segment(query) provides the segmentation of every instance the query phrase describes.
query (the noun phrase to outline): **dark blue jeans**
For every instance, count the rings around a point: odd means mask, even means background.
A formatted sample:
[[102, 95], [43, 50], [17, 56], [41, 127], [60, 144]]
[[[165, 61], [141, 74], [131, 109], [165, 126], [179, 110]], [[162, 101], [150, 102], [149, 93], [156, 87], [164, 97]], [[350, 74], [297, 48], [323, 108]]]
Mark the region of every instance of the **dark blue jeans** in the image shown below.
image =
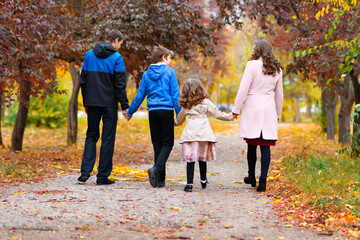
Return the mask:
[[112, 170], [113, 162], [112, 163], [114, 148], [115, 138], [118, 115], [117, 108], [93, 107], [88, 107], [87, 110], [88, 126], [85, 143], [83, 158], [82, 157], [81, 171], [82, 175], [89, 177], [93, 169], [95, 163], [96, 157], [96, 144], [100, 136], [99, 126], [102, 118], [103, 126], [101, 138], [100, 157], [97, 177], [97, 181], [101, 181], [110, 176]]
[[152, 142], [154, 151], [154, 165], [159, 172], [158, 181], [162, 182], [165, 181], [166, 173], [166, 163], [171, 151], [174, 144], [174, 112], [170, 110], [154, 110], [149, 112], [149, 121], [151, 137]]

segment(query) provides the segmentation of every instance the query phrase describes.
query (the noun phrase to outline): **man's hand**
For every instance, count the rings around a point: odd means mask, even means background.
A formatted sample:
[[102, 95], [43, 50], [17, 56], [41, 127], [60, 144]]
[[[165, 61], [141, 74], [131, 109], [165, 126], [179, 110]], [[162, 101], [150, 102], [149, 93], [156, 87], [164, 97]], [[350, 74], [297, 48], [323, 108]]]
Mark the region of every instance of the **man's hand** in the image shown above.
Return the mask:
[[123, 110], [122, 113], [124, 117], [128, 122], [131, 118], [129, 115], [128, 117], [127, 110]]
[[239, 115], [239, 114], [232, 113], [234, 117], [234, 119], [237, 119]]

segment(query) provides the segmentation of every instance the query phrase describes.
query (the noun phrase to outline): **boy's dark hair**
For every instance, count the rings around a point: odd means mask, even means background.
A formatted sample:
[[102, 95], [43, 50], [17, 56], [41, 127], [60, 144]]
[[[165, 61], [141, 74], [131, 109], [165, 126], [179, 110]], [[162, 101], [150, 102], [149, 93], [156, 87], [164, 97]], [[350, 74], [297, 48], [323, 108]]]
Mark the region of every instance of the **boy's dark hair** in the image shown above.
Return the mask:
[[107, 40], [111, 42], [109, 43], [113, 43], [116, 39], [119, 39], [119, 41], [123, 40], [123, 38], [124, 38], [122, 33], [118, 30], [114, 29], [115, 30], [112, 30], [108, 33]]
[[162, 60], [163, 56], [168, 57], [170, 55], [172, 58], [174, 55], [174, 53], [170, 50], [160, 45], [158, 46], [154, 46], [152, 50], [151, 62], [153, 63], [157, 63], [162, 62]]

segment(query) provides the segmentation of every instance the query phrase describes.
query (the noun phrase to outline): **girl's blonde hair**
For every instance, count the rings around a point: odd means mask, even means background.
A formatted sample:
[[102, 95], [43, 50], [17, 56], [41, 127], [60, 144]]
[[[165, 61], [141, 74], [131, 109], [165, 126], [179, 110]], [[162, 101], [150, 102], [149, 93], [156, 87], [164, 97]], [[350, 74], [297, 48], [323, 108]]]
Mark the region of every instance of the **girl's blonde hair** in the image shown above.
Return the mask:
[[187, 109], [191, 109], [192, 107], [197, 105], [201, 103], [204, 99], [208, 97], [208, 94], [204, 86], [200, 80], [191, 78], [186, 80], [182, 87], [182, 91], [181, 92], [179, 101], [179, 105]]

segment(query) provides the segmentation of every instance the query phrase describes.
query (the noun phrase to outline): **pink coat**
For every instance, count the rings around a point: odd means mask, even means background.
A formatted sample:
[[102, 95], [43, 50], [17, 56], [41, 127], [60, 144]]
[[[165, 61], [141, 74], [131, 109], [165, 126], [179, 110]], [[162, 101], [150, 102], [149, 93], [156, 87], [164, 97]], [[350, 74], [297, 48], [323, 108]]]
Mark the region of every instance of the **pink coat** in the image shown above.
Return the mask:
[[262, 131], [263, 139], [273, 140], [277, 140], [278, 118], [280, 120], [283, 101], [282, 70], [274, 76], [270, 75], [264, 75], [262, 71], [263, 61], [261, 59], [248, 62], [245, 69], [240, 85], [232, 112], [239, 115], [241, 109], [240, 125], [239, 136], [245, 138], [253, 139], [254, 138], [259, 138]]

